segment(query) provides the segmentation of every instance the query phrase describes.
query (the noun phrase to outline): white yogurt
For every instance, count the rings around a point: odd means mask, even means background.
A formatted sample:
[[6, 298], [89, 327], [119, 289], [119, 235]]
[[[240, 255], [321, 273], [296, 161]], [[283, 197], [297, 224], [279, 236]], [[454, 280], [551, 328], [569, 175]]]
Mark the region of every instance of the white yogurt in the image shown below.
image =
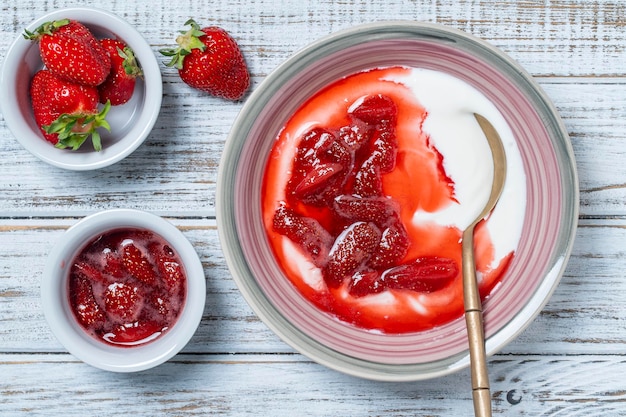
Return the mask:
[[458, 78], [441, 72], [423, 69], [412, 69], [407, 77], [398, 77], [388, 80], [402, 84], [409, 88], [428, 113], [421, 129], [430, 137], [431, 143], [444, 158], [443, 166], [448, 176], [454, 183], [455, 198], [459, 201], [437, 212], [415, 211], [413, 218], [414, 223], [430, 221], [440, 225], [456, 227], [462, 231], [479, 215], [489, 198], [493, 176], [493, 166], [491, 152], [484, 134], [473, 115], [477, 113], [487, 118], [498, 132], [504, 145], [507, 159], [507, 175], [503, 192], [488, 221], [487, 225], [495, 250], [494, 266], [505, 256], [516, 249], [521, 236], [526, 205], [526, 179], [521, 156], [511, 129], [501, 114], [489, 99], [476, 89]]

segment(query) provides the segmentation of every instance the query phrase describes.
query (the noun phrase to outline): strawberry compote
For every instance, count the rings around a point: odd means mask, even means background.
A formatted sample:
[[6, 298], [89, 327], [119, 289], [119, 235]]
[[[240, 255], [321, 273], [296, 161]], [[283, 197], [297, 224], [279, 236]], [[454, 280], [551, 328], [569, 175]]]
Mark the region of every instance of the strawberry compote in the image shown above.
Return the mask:
[[150, 231], [141, 229], [118, 229], [103, 234], [89, 243], [72, 262], [69, 279], [69, 300], [74, 316], [87, 333], [97, 339], [116, 346], [137, 346], [154, 340], [173, 326], [182, 310], [186, 297], [186, 277], [183, 265], [178, 255], [162, 237]]
[[[320, 309], [358, 327], [389, 333], [403, 333], [427, 330], [454, 320], [463, 314], [461, 266], [461, 230], [457, 227], [416, 219], [416, 212], [436, 213], [456, 203], [455, 184], [446, 172], [443, 155], [437, 150], [422, 127], [429, 114], [408, 87], [392, 79], [405, 77], [409, 71], [404, 66], [373, 69], [348, 76], [328, 86], [309, 99], [293, 114], [279, 134], [268, 159], [263, 183], [262, 206], [265, 228], [273, 253], [288, 278], [304, 297]], [[495, 287], [514, 253], [494, 260], [495, 251], [484, 222], [477, 227], [475, 239], [477, 268], [481, 277], [480, 290], [484, 298]]]

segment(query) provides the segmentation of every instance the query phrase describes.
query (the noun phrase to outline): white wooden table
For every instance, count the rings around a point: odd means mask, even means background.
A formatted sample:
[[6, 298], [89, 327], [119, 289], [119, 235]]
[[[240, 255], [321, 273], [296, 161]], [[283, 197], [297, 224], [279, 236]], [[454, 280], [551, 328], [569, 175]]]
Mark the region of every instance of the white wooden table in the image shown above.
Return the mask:
[[[164, 98], [159, 121], [143, 146], [125, 160], [109, 168], [87, 173], [69, 172], [46, 165], [25, 151], [8, 130], [0, 116], [0, 415], [106, 416], [110, 415], [349, 416], [471, 416], [472, 409], [468, 370], [434, 380], [411, 383], [383, 383], [358, 379], [325, 368], [292, 351], [257, 318], [240, 295], [225, 264], [217, 236], [214, 207], [216, 175], [221, 151], [230, 127], [242, 105], [212, 98], [186, 87], [173, 71], [163, 66]], [[219, 24], [237, 37], [252, 72], [254, 89], [270, 71], [300, 48], [329, 33], [361, 23], [391, 19], [408, 19], [441, 23], [479, 36], [505, 51], [533, 74], [555, 103], [569, 131], [577, 159], [581, 186], [581, 215], [573, 255], [558, 290], [535, 322], [516, 340], [489, 360], [495, 416], [626, 416], [626, 4], [617, 0], [496, 1], [442, 0], [295, 0], [229, 1], [101, 0], [97, 5], [118, 14], [136, 26], [155, 50], [172, 44], [175, 34], [190, 16], [202, 24]], [[116, 374], [94, 369], [69, 355], [50, 332], [42, 314], [39, 293], [41, 273], [48, 252], [68, 227], [92, 212], [118, 207], [148, 210], [172, 220], [194, 244], [204, 265], [207, 282], [207, 305], [199, 330], [182, 353], [155, 369], [136, 374]], [[88, 3], [69, 0], [4, 0], [0, 6], [0, 50], [4, 52], [27, 24], [53, 9]]]

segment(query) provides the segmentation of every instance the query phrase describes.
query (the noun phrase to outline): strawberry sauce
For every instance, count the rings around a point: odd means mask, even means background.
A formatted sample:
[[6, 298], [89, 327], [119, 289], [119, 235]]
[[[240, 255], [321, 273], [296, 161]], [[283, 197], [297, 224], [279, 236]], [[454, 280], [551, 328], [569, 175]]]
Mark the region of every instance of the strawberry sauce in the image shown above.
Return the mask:
[[[267, 163], [262, 192], [262, 207], [266, 232], [275, 257], [289, 280], [311, 303], [341, 320], [365, 329], [391, 333], [403, 333], [427, 330], [454, 320], [463, 314], [461, 256], [461, 230], [427, 221], [415, 222], [415, 212], [434, 213], [458, 202], [455, 198], [455, 184], [444, 170], [444, 157], [431, 143], [422, 126], [429, 114], [405, 85], [388, 80], [406, 76], [408, 69], [399, 66], [357, 73], [333, 83], [305, 102], [292, 116], [278, 136]], [[487, 230], [481, 223], [475, 233], [477, 268], [481, 277], [481, 294], [485, 298], [499, 281], [513, 254], [508, 255], [494, 264], [494, 248]]]
[[68, 286], [70, 306], [76, 319], [86, 332], [95, 338], [106, 343], [122, 347], [138, 346], [156, 339], [174, 325], [184, 305], [186, 297], [186, 275], [180, 258], [163, 238], [149, 231], [140, 229], [120, 229], [105, 233], [89, 243], [72, 262]]

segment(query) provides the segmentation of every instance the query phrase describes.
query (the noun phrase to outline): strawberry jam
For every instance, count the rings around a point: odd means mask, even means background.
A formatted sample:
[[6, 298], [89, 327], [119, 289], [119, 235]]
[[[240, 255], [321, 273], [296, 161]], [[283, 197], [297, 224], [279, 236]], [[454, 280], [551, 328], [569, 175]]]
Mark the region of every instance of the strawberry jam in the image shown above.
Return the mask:
[[[267, 163], [262, 190], [262, 207], [266, 232], [275, 257], [288, 278], [311, 303], [341, 320], [366, 329], [390, 333], [402, 333], [426, 330], [449, 322], [463, 315], [461, 265], [461, 230], [427, 221], [414, 221], [416, 212], [436, 212], [457, 203], [455, 196], [455, 185], [444, 169], [444, 157], [432, 144], [422, 127], [429, 114], [406, 86], [389, 80], [406, 75], [407, 68], [392, 67], [353, 74], [330, 85], [309, 99], [294, 113], [277, 138]], [[494, 263], [494, 250], [488, 234], [480, 224], [476, 231], [477, 268], [481, 277], [481, 294], [485, 297], [498, 282], [512, 255]]]
[[72, 262], [69, 279], [69, 300], [74, 316], [87, 333], [97, 339], [116, 346], [135, 346], [154, 340], [174, 325], [184, 305], [186, 296], [186, 275], [180, 258], [163, 238], [149, 231], [141, 229], [118, 229], [103, 234], [87, 244]]

